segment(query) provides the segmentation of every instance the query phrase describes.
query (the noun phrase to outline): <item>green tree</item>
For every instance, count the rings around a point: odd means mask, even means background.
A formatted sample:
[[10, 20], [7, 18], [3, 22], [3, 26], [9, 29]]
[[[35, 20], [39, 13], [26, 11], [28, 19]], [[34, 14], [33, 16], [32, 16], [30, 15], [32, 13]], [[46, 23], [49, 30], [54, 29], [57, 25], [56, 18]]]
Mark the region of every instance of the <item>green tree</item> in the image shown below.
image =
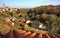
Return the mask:
[[57, 16], [51, 15], [47, 17], [47, 20], [46, 24], [47, 22], [48, 31], [51, 35], [51, 31], [53, 27], [54, 29], [53, 24], [53, 23], [57, 21]]
[[20, 9], [17, 9], [16, 14], [19, 14], [20, 13]]
[[50, 25], [52, 26], [51, 31], [51, 35], [52, 33], [55, 34], [59, 34], [60, 30], [60, 17], [57, 17], [57, 20], [53, 23]]

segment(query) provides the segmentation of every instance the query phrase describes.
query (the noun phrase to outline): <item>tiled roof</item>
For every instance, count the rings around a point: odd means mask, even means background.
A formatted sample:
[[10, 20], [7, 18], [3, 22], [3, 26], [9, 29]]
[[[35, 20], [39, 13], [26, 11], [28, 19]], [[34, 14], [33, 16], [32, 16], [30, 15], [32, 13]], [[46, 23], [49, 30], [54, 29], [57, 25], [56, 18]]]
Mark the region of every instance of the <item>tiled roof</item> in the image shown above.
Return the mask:
[[38, 34], [35, 32], [33, 32], [33, 33], [29, 31], [29, 32], [22, 30], [10, 30], [10, 32], [4, 35], [3, 38], [60, 38], [60, 35], [55, 35], [43, 34], [42, 33]]

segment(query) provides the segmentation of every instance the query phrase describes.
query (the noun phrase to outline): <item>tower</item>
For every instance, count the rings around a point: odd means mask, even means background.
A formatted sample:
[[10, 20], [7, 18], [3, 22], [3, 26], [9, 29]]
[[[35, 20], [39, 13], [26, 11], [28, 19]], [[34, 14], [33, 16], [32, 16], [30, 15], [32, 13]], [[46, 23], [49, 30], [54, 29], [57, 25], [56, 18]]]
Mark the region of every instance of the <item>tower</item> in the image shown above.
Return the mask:
[[2, 7], [5, 8], [5, 5], [4, 2]]

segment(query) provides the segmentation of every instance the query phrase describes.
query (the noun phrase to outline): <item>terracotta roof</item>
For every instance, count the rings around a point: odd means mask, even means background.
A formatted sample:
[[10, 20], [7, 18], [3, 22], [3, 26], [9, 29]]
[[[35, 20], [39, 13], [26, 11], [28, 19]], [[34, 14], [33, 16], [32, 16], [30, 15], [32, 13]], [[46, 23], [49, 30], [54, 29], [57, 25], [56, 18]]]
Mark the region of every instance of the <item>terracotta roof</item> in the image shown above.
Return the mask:
[[3, 34], [3, 38], [60, 38], [60, 35], [55, 35], [43, 34], [42, 33], [38, 34], [35, 32], [33, 32], [33, 33], [29, 31], [29, 32], [22, 30], [11, 30], [10, 32], [4, 35]]
[[5, 18], [4, 21], [6, 24], [10, 25], [14, 25], [14, 21], [13, 23], [9, 18]]

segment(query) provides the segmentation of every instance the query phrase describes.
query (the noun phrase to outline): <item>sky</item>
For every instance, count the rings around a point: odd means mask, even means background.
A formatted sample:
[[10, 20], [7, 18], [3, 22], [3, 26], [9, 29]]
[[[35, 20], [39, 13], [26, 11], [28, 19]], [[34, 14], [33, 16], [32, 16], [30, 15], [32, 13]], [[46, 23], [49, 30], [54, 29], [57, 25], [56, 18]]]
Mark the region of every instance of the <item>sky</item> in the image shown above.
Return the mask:
[[44, 5], [60, 5], [60, 0], [0, 0], [0, 7], [1, 7], [3, 3], [7, 6], [9, 7], [20, 8], [31, 8]]

